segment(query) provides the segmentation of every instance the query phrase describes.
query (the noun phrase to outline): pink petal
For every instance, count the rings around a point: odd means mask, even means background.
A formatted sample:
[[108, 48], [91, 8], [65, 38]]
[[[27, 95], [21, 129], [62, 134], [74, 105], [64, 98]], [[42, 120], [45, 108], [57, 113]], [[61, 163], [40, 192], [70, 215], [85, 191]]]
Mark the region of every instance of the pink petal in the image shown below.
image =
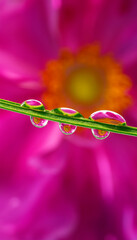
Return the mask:
[[[52, 23], [52, 19], [49, 19], [48, 16], [49, 15], [48, 11], [55, 11], [42, 1], [30, 1], [27, 3], [26, 1], [25, 7], [20, 8], [15, 12], [11, 11], [10, 13], [0, 16], [1, 21], [0, 32], [1, 37], [0, 40], [1, 57], [0, 58], [1, 74], [10, 78], [22, 76], [29, 77], [33, 77], [37, 76], [40, 69], [44, 68], [46, 60], [56, 55], [57, 51], [57, 39], [55, 33], [55, 27], [53, 30]], [[52, 14], [52, 18], [54, 18], [56, 14]]]

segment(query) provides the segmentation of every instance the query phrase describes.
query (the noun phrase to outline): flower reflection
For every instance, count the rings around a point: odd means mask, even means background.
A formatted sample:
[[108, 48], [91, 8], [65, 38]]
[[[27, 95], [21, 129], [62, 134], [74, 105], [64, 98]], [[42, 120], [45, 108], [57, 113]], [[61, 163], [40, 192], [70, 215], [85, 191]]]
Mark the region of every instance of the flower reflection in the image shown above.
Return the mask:
[[[91, 137], [91, 130], [81, 130], [71, 136], [64, 136], [59, 130], [58, 124], [49, 121], [47, 128], [37, 129], [31, 125], [27, 117], [22, 115], [1, 110], [0, 131], [1, 135], [0, 160], [0, 240], [56, 240], [60, 239], [67, 240], [130, 240], [137, 237], [137, 228], [136, 220], [137, 216], [137, 188], [136, 138], [114, 134], [102, 142]], [[123, 115], [129, 125], [136, 125], [136, 68], [137, 54], [136, 37], [137, 5], [136, 1], [122, 0], [111, 1], [103, 0], [75, 0], [55, 1], [33, 0], [13, 1], [5, 0], [0, 3], [1, 8], [0, 17], [1, 22], [0, 29], [0, 87], [1, 98], [16, 101], [21, 103], [27, 99], [38, 99], [50, 108], [61, 107], [69, 107], [81, 112], [84, 116], [88, 116], [95, 110], [106, 107]]]

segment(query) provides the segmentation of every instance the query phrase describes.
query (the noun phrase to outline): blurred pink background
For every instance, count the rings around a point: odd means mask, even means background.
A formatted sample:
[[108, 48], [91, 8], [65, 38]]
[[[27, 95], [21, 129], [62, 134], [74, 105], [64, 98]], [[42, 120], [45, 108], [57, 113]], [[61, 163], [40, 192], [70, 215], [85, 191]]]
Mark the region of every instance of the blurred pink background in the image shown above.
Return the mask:
[[[30, 117], [0, 109], [0, 240], [137, 240], [137, 138], [113, 133], [105, 140], [96, 140], [90, 130], [80, 128], [70, 136], [63, 135], [59, 130], [58, 123], [50, 122], [43, 129], [36, 128], [30, 123]], [[106, 109], [118, 112], [126, 119], [128, 125], [137, 126], [137, 19], [137, 0], [131, 0], [0, 0], [0, 98], [21, 103], [28, 99], [36, 99], [42, 102], [48, 110], [58, 107], [69, 107], [78, 111], [86, 117], [95, 111], [102, 109]]]

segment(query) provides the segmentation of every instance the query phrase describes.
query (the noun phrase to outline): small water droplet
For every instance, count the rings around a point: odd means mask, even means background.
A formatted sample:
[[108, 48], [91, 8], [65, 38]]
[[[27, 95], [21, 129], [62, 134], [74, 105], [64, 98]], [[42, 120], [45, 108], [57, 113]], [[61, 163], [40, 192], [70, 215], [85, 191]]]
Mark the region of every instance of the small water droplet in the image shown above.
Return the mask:
[[[126, 122], [124, 118], [119, 114], [115, 112], [106, 110], [101, 110], [103, 111], [97, 111], [93, 113], [90, 115], [90, 119], [91, 119], [98, 122], [111, 124], [113, 125], [126, 124]], [[102, 130], [94, 129], [92, 129], [93, 136], [98, 139], [102, 139], [100, 140], [107, 138], [109, 136], [110, 132]]]
[[48, 122], [48, 120], [39, 118], [40, 117], [30, 117], [32, 124], [36, 127], [41, 128], [46, 126]]
[[[59, 127], [62, 133], [66, 135], [70, 135], [74, 133], [76, 131], [77, 127], [77, 126], [72, 125], [63, 123], [59, 123]], [[77, 111], [69, 108], [61, 108], [57, 110], [61, 111], [60, 112], [60, 114], [68, 116], [74, 116], [75, 118], [75, 115], [79, 114]]]
[[[31, 99], [24, 101], [21, 105], [22, 107], [29, 108], [33, 110], [37, 110], [44, 111], [45, 107], [44, 106], [40, 101], [32, 99]], [[41, 128], [46, 126], [48, 122], [48, 120], [37, 117], [31, 116], [30, 119], [32, 124], [36, 127]]]
[[38, 110], [44, 110], [45, 108], [43, 104], [39, 101], [34, 99], [30, 99], [25, 101], [21, 104], [22, 107]]

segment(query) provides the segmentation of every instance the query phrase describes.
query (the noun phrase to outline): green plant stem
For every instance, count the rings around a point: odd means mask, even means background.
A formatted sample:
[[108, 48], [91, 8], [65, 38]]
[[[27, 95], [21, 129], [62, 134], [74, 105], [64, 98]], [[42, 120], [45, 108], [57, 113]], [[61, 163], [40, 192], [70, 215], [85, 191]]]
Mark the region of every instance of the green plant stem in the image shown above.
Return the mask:
[[96, 121], [85, 118], [80, 117], [80, 118], [73, 117], [69, 116], [60, 115], [48, 110], [41, 111], [29, 109], [29, 108], [22, 107], [21, 104], [5, 100], [1, 99], [0, 100], [0, 108], [3, 109], [19, 113], [30, 116], [38, 117], [41, 118], [56, 122], [69, 124], [77, 126], [82, 127], [93, 129], [97, 129], [105, 131], [113, 132], [115, 133], [129, 135], [133, 136], [137, 136], [137, 128], [125, 125], [119, 124], [121, 125], [113, 125], [104, 123], [96, 122]]

